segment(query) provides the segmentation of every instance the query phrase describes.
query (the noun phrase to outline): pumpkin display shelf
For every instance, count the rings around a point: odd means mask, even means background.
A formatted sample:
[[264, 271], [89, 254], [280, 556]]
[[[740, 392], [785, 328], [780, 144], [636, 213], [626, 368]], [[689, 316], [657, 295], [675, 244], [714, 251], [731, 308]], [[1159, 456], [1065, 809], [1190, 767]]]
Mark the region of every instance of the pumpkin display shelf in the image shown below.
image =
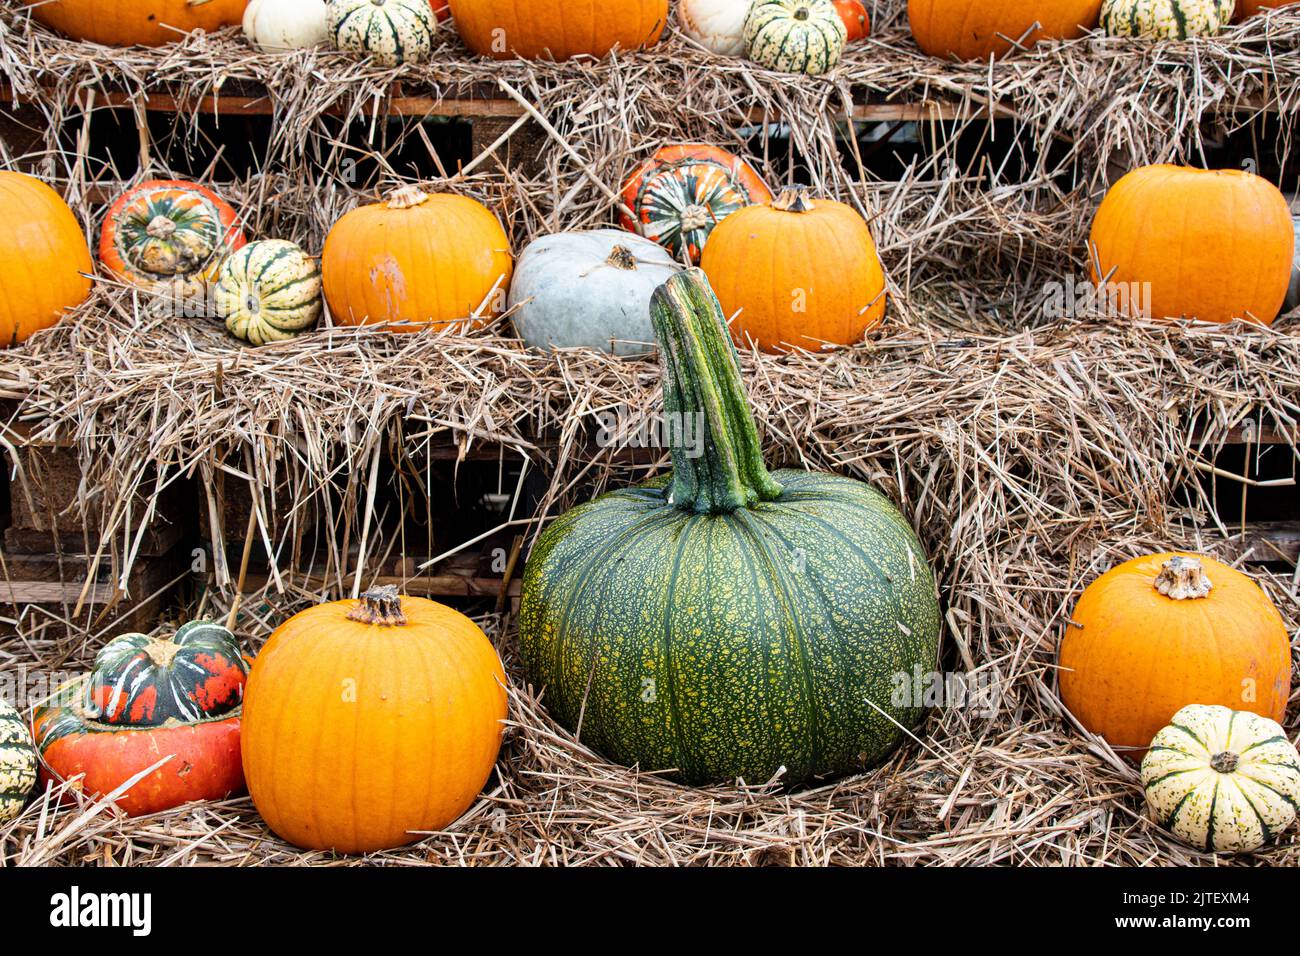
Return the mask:
[[[1073, 22], [1102, 3], [1078, 0], [1045, 28], [1072, 39], [1004, 44], [1001, 3], [874, 0], [835, 58], [785, 59], [769, 34], [757, 65], [744, 38], [685, 34], [681, 10], [719, 12], [711, 2], [628, 0], [615, 53], [558, 62], [473, 56], [449, 20], [414, 15], [423, 62], [388, 67], [339, 52], [254, 50], [234, 25], [159, 47], [108, 47], [55, 34], [14, 3], [0, 5], [0, 169], [34, 173], [69, 207], [93, 249], [110, 205], [146, 180], [189, 179], [235, 210], [248, 249], [225, 270], [243, 290], [253, 253], [295, 248], [295, 271], [271, 278], [313, 283], [297, 314], [252, 345], [212, 313], [172, 313], [142, 286], [111, 280], [96, 255], [89, 297], [57, 324], [0, 353], [0, 667], [87, 668], [110, 637], [171, 630], [179, 620], [227, 621], [252, 660], [275, 630], [306, 609], [383, 588], [443, 602], [473, 618], [499, 652], [509, 687], [507, 731], [491, 782], [452, 833], [434, 833], [383, 861], [514, 863], [525, 846], [560, 863], [763, 864], [1232, 864], [1162, 833], [1169, 814], [1147, 815], [1137, 765], [1114, 759], [1065, 714], [1055, 667], [1070, 608], [1090, 581], [1136, 556], [1177, 550], [1227, 563], [1260, 585], [1294, 638], [1299, 621], [1300, 284], [1271, 328], [1158, 323], [1089, 309], [1050, 313], [1047, 290], [1089, 287], [1087, 239], [1104, 192], [1132, 167], [1168, 161], [1237, 168], [1250, 161], [1283, 192], [1296, 189], [1288, 145], [1300, 131], [1300, 4], [1264, 13], [1188, 42], [1082, 35]], [[781, 293], [752, 279], [742, 240], [761, 241], [791, 269], [854, 299], [861, 323], [832, 335], [831, 322], [769, 332], [771, 355], [739, 342], [737, 366], [761, 459], [782, 475], [822, 471], [873, 486], [896, 505], [939, 589], [939, 670], [976, 697], [957, 703], [952, 685], [908, 689], [939, 697], [883, 765], [790, 787], [762, 761], [746, 780], [694, 786], [612, 762], [639, 756], [606, 733], [574, 734], [586, 673], [566, 688], [534, 686], [520, 630], [526, 564], [561, 516], [586, 501], [664, 478], [674, 463], [662, 426], [662, 355], [616, 347], [618, 281], [592, 272], [627, 260], [603, 251], [664, 238], [652, 223], [698, 222], [735, 198], [677, 201], [711, 188], [699, 171], [653, 190], [661, 208], [696, 208], [675, 220], [637, 206], [644, 171], [677, 154], [742, 158], [777, 208], [749, 205], [710, 255], [702, 229], [673, 258], [698, 261], [720, 303]], [[325, 862], [280, 840], [240, 798], [68, 831], [39, 795], [0, 840], [0, 864]], [[393, 259], [365, 221], [381, 214], [386, 230], [438, 239], [415, 265], [422, 291], [470, 274], [476, 326], [392, 334], [350, 297], [350, 279]], [[810, 230], [832, 214], [880, 261], [869, 290], [835, 278], [862, 265]], [[968, 50], [937, 13], [913, 38], [907, 11], [980, 8], [980, 35]], [[573, 311], [556, 289], [588, 298], [584, 347], [547, 348]], [[1236, 863], [1300, 864], [1295, 828]], [[474, 206], [478, 227], [447, 227], [446, 208]], [[614, 5], [564, 6], [544, 29]], [[463, 247], [488, 254], [475, 270], [445, 265]], [[513, 0], [451, 1], [450, 8], [501, 11]], [[785, 0], [772, 0], [770, 28], [787, 30]], [[825, 557], [791, 554], [791, 567], [823, 568]], [[482, 20], [465, 21], [469, 42], [483, 45]], [[658, 290], [641, 260], [638, 293]], [[423, 310], [432, 324], [462, 306]], [[779, 351], [801, 332], [808, 350]]]

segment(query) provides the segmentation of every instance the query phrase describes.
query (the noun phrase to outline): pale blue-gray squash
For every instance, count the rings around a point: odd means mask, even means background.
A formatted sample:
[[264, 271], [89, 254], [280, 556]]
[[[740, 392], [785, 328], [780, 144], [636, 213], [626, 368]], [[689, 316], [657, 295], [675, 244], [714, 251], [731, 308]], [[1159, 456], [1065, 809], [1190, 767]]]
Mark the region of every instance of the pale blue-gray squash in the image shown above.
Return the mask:
[[622, 355], [650, 352], [656, 337], [650, 320], [650, 301], [654, 290], [681, 268], [664, 249], [656, 243], [619, 229], [563, 232], [539, 238], [525, 248], [517, 261], [508, 300], [516, 330], [529, 346], [540, 349], [586, 347]]

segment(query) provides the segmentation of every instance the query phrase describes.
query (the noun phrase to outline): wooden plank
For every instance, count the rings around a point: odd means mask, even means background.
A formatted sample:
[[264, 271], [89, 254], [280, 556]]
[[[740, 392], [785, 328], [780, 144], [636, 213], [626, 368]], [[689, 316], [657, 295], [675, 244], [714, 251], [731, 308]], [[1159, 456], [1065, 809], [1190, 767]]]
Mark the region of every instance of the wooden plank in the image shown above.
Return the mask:
[[[910, 122], [971, 120], [992, 114], [997, 118], [1013, 118], [1018, 115], [1012, 106], [968, 101], [912, 100], [888, 102], [855, 102], [849, 113], [853, 119], [862, 122]], [[394, 88], [380, 111], [389, 116], [421, 117], [518, 119], [526, 113], [516, 101], [496, 97], [492, 88], [487, 86], [482, 97], [454, 97], [440, 98], [423, 94], [408, 95]], [[269, 116], [274, 113], [274, 104], [266, 94], [239, 93], [184, 97], [162, 92], [144, 94], [142, 99], [145, 110], [173, 113], [199, 112], [220, 115]], [[82, 87], [73, 94], [73, 104], [80, 108], [88, 104], [96, 108], [132, 108], [138, 98], [126, 92]], [[777, 120], [780, 116], [758, 107], [752, 107], [744, 111], [747, 121], [754, 123]], [[0, 101], [25, 104], [33, 102], [34, 97], [25, 97], [7, 85], [0, 85]], [[1252, 101], [1233, 105], [1233, 112], [1255, 113], [1263, 110], [1262, 104]], [[350, 108], [340, 104], [327, 107], [321, 112], [327, 115], [346, 115]]]
[[1300, 521], [1249, 522], [1244, 534], [1237, 534], [1227, 539], [1224, 551], [1231, 558], [1263, 563], [1281, 563], [1294, 566], [1300, 562]]

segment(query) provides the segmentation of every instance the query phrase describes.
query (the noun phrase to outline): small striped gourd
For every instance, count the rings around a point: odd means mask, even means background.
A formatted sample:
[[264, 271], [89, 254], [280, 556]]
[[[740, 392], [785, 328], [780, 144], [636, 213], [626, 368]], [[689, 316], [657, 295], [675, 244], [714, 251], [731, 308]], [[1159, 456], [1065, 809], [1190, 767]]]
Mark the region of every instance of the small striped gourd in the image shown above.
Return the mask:
[[31, 737], [26, 724], [13, 706], [6, 701], [0, 699], [0, 826], [12, 820], [20, 813], [36, 784], [38, 763]]
[[1271, 842], [1294, 821], [1300, 794], [1300, 755], [1277, 722], [1248, 711], [1233, 711], [1227, 707], [1193, 704], [1178, 710], [1170, 724], [1157, 733], [1141, 766], [1141, 779], [1151, 817], [1186, 844], [1210, 852], [1250, 852]]
[[330, 0], [327, 10], [329, 34], [334, 47], [340, 50], [370, 56], [377, 65], [391, 67], [406, 63], [422, 63], [430, 57], [437, 21], [428, 0]]
[[228, 258], [219, 272], [214, 292], [216, 310], [231, 334], [254, 345], [289, 339], [315, 325], [322, 311], [321, 273], [318, 262], [295, 244], [286, 240], [272, 239], [252, 242]]
[[1101, 27], [1110, 35], [1172, 39], [1186, 39], [1190, 37], [1216, 34], [1231, 21], [1234, 9], [1234, 0], [1104, 0], [1100, 18]]
[[751, 60], [766, 68], [783, 72], [821, 75], [831, 70], [840, 60], [847, 38], [847, 29], [832, 0], [757, 0], [751, 9], [745, 27], [745, 38]]
[[922, 702], [899, 690], [902, 676], [935, 668], [940, 618], [934, 577], [915, 533], [897, 509], [874, 488], [847, 477], [796, 470], [767, 471], [741, 383], [737, 356], [717, 301], [698, 268], [676, 274], [655, 292], [650, 309], [664, 364], [664, 419], [673, 461], [672, 475], [609, 493], [565, 513], [544, 531], [526, 564], [522, 585], [519, 633], [523, 664], [557, 720], [598, 751], [645, 771], [667, 771], [690, 783], [780, 778], [790, 784], [874, 764], [895, 748], [923, 715]]

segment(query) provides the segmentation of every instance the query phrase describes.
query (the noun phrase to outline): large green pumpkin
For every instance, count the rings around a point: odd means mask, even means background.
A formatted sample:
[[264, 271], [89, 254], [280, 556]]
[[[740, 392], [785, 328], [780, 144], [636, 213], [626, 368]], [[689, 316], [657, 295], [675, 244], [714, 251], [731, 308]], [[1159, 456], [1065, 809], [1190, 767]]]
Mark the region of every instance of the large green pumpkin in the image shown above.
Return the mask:
[[651, 312], [663, 359], [665, 424], [672, 437], [672, 476], [603, 495], [562, 515], [542, 535], [525, 565], [519, 634], [524, 665], [556, 719], [600, 753], [647, 771], [672, 771], [685, 782], [766, 781], [782, 770], [786, 783], [867, 767], [889, 754], [924, 714], [919, 701], [895, 698], [896, 687], [911, 687], [915, 667], [927, 672], [936, 665], [940, 619], [934, 577], [913, 530], [895, 507], [872, 487], [845, 477], [795, 470], [767, 471], [722, 312], [700, 269], [672, 276], [653, 296]]

